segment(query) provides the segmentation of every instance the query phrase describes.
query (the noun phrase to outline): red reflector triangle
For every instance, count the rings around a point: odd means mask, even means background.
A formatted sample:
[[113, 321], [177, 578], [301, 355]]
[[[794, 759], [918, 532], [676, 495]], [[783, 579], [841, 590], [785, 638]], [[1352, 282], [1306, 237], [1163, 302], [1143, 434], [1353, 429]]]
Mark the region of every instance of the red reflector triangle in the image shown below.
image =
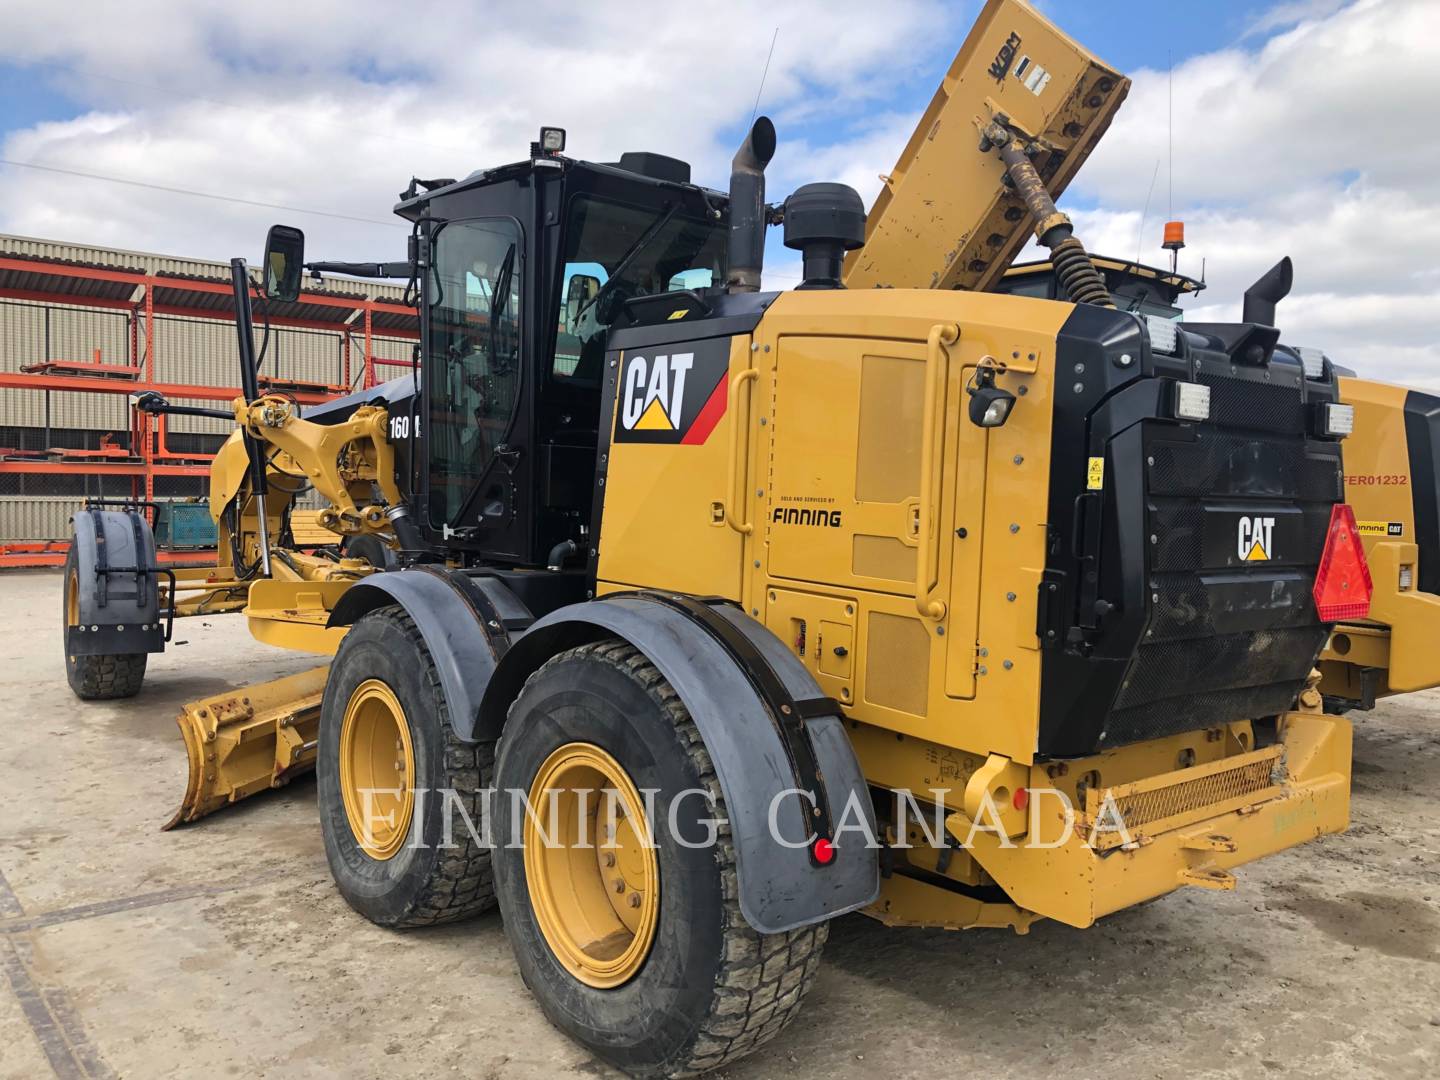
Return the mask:
[[1319, 619], [1325, 622], [1364, 618], [1368, 615], [1372, 591], [1372, 582], [1352, 507], [1342, 503], [1333, 506], [1325, 544], [1314, 583], [1313, 594]]

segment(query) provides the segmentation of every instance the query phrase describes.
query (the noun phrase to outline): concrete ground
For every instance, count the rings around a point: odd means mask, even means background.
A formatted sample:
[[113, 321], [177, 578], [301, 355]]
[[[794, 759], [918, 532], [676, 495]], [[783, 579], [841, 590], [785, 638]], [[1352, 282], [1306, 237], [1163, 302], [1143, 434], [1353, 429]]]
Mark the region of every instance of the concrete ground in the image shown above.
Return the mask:
[[[307, 667], [308, 660], [253, 643], [236, 616], [179, 623], [176, 648], [153, 660], [142, 696], [116, 705], [78, 703], [63, 680], [57, 574], [0, 575], [0, 607], [10, 620], [0, 653], [0, 695], [8, 720], [0, 762], [0, 962], [0, 1076], [457, 1076], [514, 1079], [613, 1074], [549, 1026], [520, 983], [498, 916], [422, 933], [383, 932], [352, 912], [331, 888], [308, 779], [176, 832], [160, 832], [183, 792], [184, 755], [173, 716], [181, 702]], [[1244, 870], [1235, 893], [1186, 891], [1080, 931], [1042, 922], [1027, 938], [999, 932], [890, 931], [857, 915], [834, 925], [821, 976], [800, 1021], [767, 1049], [724, 1073], [731, 1078], [1008, 1076], [1047, 1077], [1433, 1077], [1440, 1073], [1440, 759], [1440, 694], [1429, 692], [1392, 701], [1357, 719], [1353, 828]]]

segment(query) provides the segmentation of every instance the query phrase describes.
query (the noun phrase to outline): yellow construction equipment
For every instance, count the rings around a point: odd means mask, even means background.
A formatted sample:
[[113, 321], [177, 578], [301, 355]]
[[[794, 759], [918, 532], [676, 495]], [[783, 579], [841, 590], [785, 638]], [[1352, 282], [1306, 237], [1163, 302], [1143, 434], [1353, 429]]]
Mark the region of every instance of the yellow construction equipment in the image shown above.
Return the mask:
[[1346, 496], [1354, 509], [1375, 585], [1368, 618], [1344, 621], [1335, 627], [1321, 657], [1321, 690], [1331, 711], [1372, 708], [1379, 697], [1440, 686], [1440, 658], [1434, 646], [1440, 630], [1440, 482], [1437, 478], [1436, 447], [1440, 445], [1440, 398], [1420, 391], [1353, 377], [1340, 377], [1341, 397], [1355, 408], [1355, 430], [1345, 449]]
[[[303, 268], [409, 279], [422, 324], [414, 374], [398, 383], [308, 412], [257, 388], [248, 269], [232, 264], [244, 395], [233, 408], [238, 430], [216, 463], [211, 503], [230, 554], [217, 569], [162, 584], [141, 514], [98, 507], [76, 516], [76, 561], [67, 580], [67, 657], [82, 697], [137, 691], [133, 658], [161, 648], [169, 612], [242, 610], [259, 639], [330, 656], [329, 668], [195, 703], [182, 716], [192, 772], [183, 821], [286, 778], [314, 754], [324, 850], [341, 895], [376, 924], [413, 928], [499, 907], [524, 981], [553, 1022], [604, 1060], [640, 1077], [694, 1074], [731, 1062], [773, 1038], [799, 1011], [834, 916], [857, 909], [893, 925], [1027, 928], [1044, 917], [1079, 926], [1182, 887], [1233, 888], [1236, 867], [1347, 824], [1350, 727], [1322, 710], [1313, 664], [1332, 623], [1364, 601], [1366, 564], [1342, 495], [1338, 389], [1331, 371], [1310, 378], [1266, 321], [1186, 326], [1120, 309], [1053, 197], [1094, 145], [1129, 85], [1018, 0], [990, 0], [869, 220], [854, 190], [822, 182], [767, 204], [764, 169], [777, 149], [773, 124], [761, 117], [734, 158], [728, 194], [693, 185], [685, 162], [645, 152], [605, 165], [564, 157], [565, 131], [544, 127], [525, 159], [452, 180], [413, 181], [395, 211], [414, 228], [404, 262], [306, 263], [298, 230], [272, 228], [263, 264], [263, 295], [293, 301]], [[285, 517], [303, 483], [328, 501], [319, 524], [390, 553], [368, 561], [298, 552]], [[988, 293], [1030, 229], [1054, 255], [1062, 296], [1046, 300]], [[766, 223], [781, 221], [805, 280], [790, 292], [760, 292]]]

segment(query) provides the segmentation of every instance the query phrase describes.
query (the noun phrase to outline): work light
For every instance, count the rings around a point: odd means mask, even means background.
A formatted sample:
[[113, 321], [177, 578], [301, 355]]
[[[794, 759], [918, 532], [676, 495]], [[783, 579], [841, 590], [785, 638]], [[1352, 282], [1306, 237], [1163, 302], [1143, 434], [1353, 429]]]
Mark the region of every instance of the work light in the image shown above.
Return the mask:
[[1324, 403], [1321, 407], [1321, 431], [1324, 435], [1336, 438], [1342, 438], [1352, 433], [1354, 424], [1354, 410], [1352, 405], [1337, 403]]
[[1177, 419], [1204, 421], [1210, 417], [1210, 387], [1203, 384], [1184, 382], [1177, 382], [1174, 403], [1174, 414]]

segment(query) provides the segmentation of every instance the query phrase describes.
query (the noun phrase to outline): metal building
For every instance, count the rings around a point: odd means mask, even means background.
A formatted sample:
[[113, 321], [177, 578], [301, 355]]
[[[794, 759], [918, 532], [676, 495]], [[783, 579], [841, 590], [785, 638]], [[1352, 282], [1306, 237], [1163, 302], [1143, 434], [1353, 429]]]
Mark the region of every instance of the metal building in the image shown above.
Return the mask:
[[[203, 497], [208, 460], [229, 429], [223, 421], [190, 417], [152, 418], [131, 409], [131, 395], [155, 389], [175, 403], [222, 406], [239, 393], [229, 264], [0, 235], [0, 565], [54, 565], [63, 560], [70, 515], [90, 496], [159, 501]], [[295, 304], [268, 304], [270, 330], [261, 385], [311, 403], [392, 377], [409, 366], [418, 328], [416, 313], [396, 286], [329, 277], [305, 290]], [[257, 317], [257, 347], [265, 331]]]

